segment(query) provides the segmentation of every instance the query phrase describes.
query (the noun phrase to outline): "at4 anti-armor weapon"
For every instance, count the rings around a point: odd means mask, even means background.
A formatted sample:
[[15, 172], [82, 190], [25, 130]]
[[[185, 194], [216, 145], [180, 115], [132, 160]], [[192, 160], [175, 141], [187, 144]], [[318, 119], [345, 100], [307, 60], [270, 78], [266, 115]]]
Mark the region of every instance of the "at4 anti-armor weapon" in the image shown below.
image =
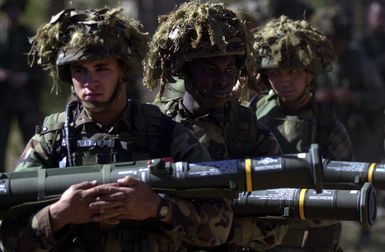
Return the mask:
[[313, 189], [294, 189], [288, 188], [274, 189], [270, 189], [248, 193], [242, 193], [234, 203], [234, 215], [240, 217], [260, 217], [278, 221], [281, 220], [285, 221], [290, 220], [326, 220], [355, 221], [360, 222], [363, 227], [368, 228], [375, 223], [376, 217], [376, 195], [373, 186], [369, 183], [365, 183], [363, 187], [359, 190], [333, 190], [327, 189], [317, 194]]
[[236, 198], [240, 192], [248, 192], [270, 188], [290, 187], [294, 188], [298, 187], [313, 188], [320, 192], [322, 188], [322, 180], [320, 176], [322, 169], [319, 160], [312, 153], [296, 156], [215, 161], [196, 163], [179, 162], [173, 163], [159, 159], [155, 160], [109, 164], [50, 169], [38, 169], [33, 171], [23, 172], [4, 173], [0, 175], [0, 211], [23, 203], [46, 200], [60, 196], [70, 185], [86, 181], [96, 180], [98, 184], [113, 183], [125, 176], [135, 177], [151, 185], [155, 191], [167, 193], [173, 196], [188, 198], [196, 198], [221, 197]]
[[[254, 211], [254, 216], [282, 216], [286, 215], [291, 218], [324, 219], [354, 220], [359, 221], [365, 226], [371, 225], [375, 219], [375, 196], [373, 188], [367, 186], [361, 189], [365, 182], [372, 182], [374, 186], [385, 190], [385, 165], [364, 163], [321, 160], [317, 145], [312, 145], [308, 153], [278, 157], [267, 157], [252, 159], [229, 160], [194, 163], [178, 162], [174, 163], [159, 159], [154, 160], [111, 164], [105, 164], [57, 169], [39, 169], [32, 171], [0, 174], [0, 219], [10, 215], [10, 209], [17, 209], [39, 202], [54, 200], [64, 192], [70, 185], [85, 181], [97, 180], [99, 184], [115, 182], [125, 176], [133, 176], [151, 185], [155, 191], [167, 193], [173, 196], [189, 198], [220, 197], [237, 198], [240, 192], [252, 193], [244, 199], [240, 198], [236, 204], [241, 203], [244, 209], [235, 211], [237, 215], [243, 215]], [[293, 197], [288, 201], [284, 199], [269, 199], [258, 202], [260, 192], [253, 191], [273, 188], [314, 188], [305, 192], [298, 189], [291, 190]], [[332, 198], [323, 194], [314, 195], [322, 191], [324, 179], [328, 189], [345, 189], [358, 190], [359, 194], [352, 194], [348, 191], [340, 190], [330, 190]], [[329, 198], [334, 205], [327, 201], [319, 200]], [[266, 196], [272, 191], [265, 191]], [[342, 216], [335, 212], [342, 211]]]

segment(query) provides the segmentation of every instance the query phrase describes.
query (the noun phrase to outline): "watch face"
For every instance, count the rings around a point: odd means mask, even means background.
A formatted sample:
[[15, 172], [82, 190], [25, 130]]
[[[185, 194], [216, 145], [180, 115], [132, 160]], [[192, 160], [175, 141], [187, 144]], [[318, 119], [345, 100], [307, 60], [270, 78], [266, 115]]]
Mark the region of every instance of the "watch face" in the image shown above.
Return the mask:
[[168, 215], [169, 211], [170, 210], [168, 206], [161, 206], [159, 213], [159, 217], [162, 219], [166, 217]]
[[170, 204], [168, 200], [164, 198], [161, 198], [160, 207], [159, 205], [158, 215], [157, 215], [160, 220], [161, 220], [167, 217], [170, 211]]

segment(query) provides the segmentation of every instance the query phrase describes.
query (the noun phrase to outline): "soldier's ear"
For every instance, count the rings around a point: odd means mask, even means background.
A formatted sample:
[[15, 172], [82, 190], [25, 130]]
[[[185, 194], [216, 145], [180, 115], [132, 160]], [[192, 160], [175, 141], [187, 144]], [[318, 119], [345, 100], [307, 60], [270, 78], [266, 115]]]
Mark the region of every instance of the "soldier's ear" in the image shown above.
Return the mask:
[[314, 74], [313, 74], [309, 72], [307, 72], [308, 74], [308, 83], [312, 83], [315, 77]]
[[76, 96], [75, 89], [74, 91], [74, 87], [75, 86], [71, 85], [71, 93], [75, 96]]

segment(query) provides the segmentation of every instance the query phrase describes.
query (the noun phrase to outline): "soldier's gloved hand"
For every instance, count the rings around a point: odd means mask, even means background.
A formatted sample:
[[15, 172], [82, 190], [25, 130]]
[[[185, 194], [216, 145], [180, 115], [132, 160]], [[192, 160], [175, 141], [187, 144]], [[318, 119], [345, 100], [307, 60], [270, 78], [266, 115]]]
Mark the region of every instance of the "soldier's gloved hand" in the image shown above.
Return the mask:
[[[149, 185], [135, 178], [126, 176], [122, 179], [118, 180], [117, 186], [100, 185], [94, 189], [102, 196], [97, 197], [97, 201], [90, 204], [90, 207], [95, 210], [104, 213], [95, 217], [94, 221], [97, 221], [105, 223], [116, 224], [121, 220], [125, 219], [138, 220], [143, 220], [156, 217], [158, 208], [160, 203], [160, 198], [158, 194], [154, 192]], [[110, 190], [114, 191], [113, 194]], [[118, 188], [118, 192], [115, 191]]]
[[97, 181], [87, 181], [81, 183], [75, 184], [70, 187], [63, 193], [58, 201], [54, 203], [49, 207], [49, 211], [52, 230], [55, 231], [59, 230], [63, 227], [68, 224], [80, 224], [84, 223], [91, 222], [97, 211], [89, 207], [90, 203], [95, 201], [95, 200], [98, 195], [96, 190], [93, 189], [97, 186]]

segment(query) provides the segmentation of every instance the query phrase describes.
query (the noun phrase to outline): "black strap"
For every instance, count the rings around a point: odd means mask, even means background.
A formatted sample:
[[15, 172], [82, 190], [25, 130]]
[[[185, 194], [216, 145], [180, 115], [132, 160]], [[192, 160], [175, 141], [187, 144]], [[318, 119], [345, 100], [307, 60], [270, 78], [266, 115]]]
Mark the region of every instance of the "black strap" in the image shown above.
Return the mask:
[[160, 150], [162, 158], [163, 157], [170, 157], [171, 155], [171, 141], [173, 137], [173, 133], [177, 123], [170, 118], [164, 115], [162, 115], [160, 119], [159, 135], [158, 148]]

